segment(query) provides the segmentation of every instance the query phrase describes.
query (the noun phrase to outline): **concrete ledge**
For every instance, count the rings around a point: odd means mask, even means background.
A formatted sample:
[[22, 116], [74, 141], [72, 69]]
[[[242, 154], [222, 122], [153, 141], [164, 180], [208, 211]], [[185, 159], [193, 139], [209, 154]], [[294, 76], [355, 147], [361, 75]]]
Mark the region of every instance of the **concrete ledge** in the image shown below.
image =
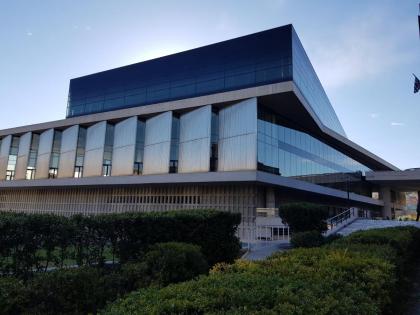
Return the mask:
[[45, 188], [101, 187], [143, 185], [204, 184], [253, 183], [281, 187], [303, 193], [307, 193], [344, 200], [349, 200], [370, 205], [379, 206], [383, 206], [383, 201], [352, 193], [348, 194], [344, 191], [322, 186], [299, 180], [258, 171], [234, 171], [230, 172], [183, 173], [154, 175], [132, 176], [89, 177], [85, 178], [64, 178], [52, 179], [0, 181], [0, 189]]

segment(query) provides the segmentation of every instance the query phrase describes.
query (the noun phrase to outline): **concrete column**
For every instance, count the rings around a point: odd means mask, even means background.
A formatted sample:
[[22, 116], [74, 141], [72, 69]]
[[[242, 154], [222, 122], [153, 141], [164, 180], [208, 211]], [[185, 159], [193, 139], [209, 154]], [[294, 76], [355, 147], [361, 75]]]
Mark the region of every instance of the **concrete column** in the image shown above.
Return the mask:
[[28, 132], [21, 136], [19, 144], [18, 154], [16, 167], [15, 174], [15, 179], [18, 180], [22, 180], [26, 178], [26, 174], [28, 163], [31, 144], [32, 136], [32, 132]]
[[218, 171], [257, 170], [257, 98], [251, 98], [243, 101], [223, 109], [219, 113], [219, 142]]
[[12, 140], [12, 136], [8, 135], [2, 139], [0, 150], [0, 180], [5, 180], [6, 178], [6, 173], [11, 144]]
[[210, 148], [211, 126], [211, 120], [212, 116], [211, 105], [208, 105], [195, 110], [181, 116], [180, 121], [180, 133], [179, 156], [179, 165], [178, 172], [181, 173], [204, 172], [208, 172], [210, 165]]
[[86, 146], [85, 153], [84, 162], [83, 177], [93, 177], [102, 175], [105, 142], [107, 123], [106, 121], [102, 121], [88, 128], [87, 131]]
[[36, 169], [35, 178], [38, 179], [47, 179], [49, 174], [50, 160], [51, 156], [54, 137], [54, 129], [50, 129], [41, 133], [40, 138], [38, 152]]
[[146, 121], [145, 134], [144, 159], [144, 165], [143, 174], [147, 175], [152, 174], [163, 174], [169, 172], [170, 148], [171, 144], [172, 116], [172, 112], [169, 111], [149, 119]]
[[79, 130], [79, 125], [75, 125], [70, 127], [63, 131], [62, 136], [60, 152], [60, 157], [58, 173], [58, 178], [72, 178], [74, 175], [75, 162], [76, 158], [77, 145]]
[[266, 190], [266, 208], [276, 208], [275, 195], [275, 193], [274, 188], [270, 187], [267, 187]]
[[392, 206], [391, 195], [391, 191], [389, 187], [381, 187], [380, 192], [380, 198], [383, 200], [384, 204], [381, 215], [385, 218], [392, 218]]
[[113, 176], [132, 175], [135, 156], [136, 144], [136, 139], [138, 123], [138, 119], [136, 115], [120, 122], [115, 125], [113, 150], [112, 161], [112, 168], [111, 172]]

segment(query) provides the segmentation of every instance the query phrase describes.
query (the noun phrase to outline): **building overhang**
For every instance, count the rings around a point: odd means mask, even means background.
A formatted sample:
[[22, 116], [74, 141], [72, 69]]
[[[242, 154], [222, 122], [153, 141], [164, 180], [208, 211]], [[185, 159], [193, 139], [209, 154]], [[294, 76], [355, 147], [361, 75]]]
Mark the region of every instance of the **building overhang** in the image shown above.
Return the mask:
[[383, 206], [383, 201], [374, 199], [364, 196], [306, 182], [286, 177], [271, 174], [259, 171], [235, 171], [233, 172], [213, 172], [197, 173], [149, 175], [137, 176], [121, 176], [99, 177], [71, 178], [32, 180], [24, 180], [4, 181], [0, 182], [0, 190], [21, 189], [43, 189], [78, 188], [84, 187], [88, 188], [109, 187], [125, 187], [147, 185], [211, 185], [248, 183], [272, 186], [296, 194], [303, 194], [307, 197], [319, 198], [324, 199], [330, 203], [335, 201], [339, 203], [349, 202], [363, 206]]
[[166, 111], [171, 111], [182, 113], [197, 107], [211, 104], [216, 107], [222, 108], [240, 100], [257, 97], [260, 102], [284, 116], [293, 127], [309, 133], [324, 142], [374, 170], [399, 170], [398, 168], [322, 124], [316, 114], [293, 81], [283, 82], [226, 92], [180, 100], [99, 113], [81, 116], [38, 124], [0, 130], [0, 137], [14, 134], [19, 135], [29, 132], [42, 132], [52, 128], [63, 130], [74, 125], [90, 126], [100, 121], [118, 122], [124, 119], [134, 116], [150, 117]]
[[388, 187], [396, 191], [408, 192], [411, 191], [420, 191], [420, 169], [411, 169], [413, 170], [397, 171], [382, 171], [366, 172], [366, 180], [372, 183], [376, 184], [380, 186]]

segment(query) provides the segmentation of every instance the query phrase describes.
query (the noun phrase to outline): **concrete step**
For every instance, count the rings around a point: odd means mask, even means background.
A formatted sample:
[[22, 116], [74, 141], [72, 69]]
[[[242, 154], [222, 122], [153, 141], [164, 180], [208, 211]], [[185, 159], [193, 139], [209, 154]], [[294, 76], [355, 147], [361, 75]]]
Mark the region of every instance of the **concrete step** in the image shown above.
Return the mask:
[[348, 235], [356, 231], [374, 229], [381, 228], [385, 228], [405, 226], [414, 226], [420, 228], [420, 222], [412, 221], [408, 221], [386, 220], [375, 220], [363, 219], [359, 219], [343, 228], [336, 233], [344, 236]]

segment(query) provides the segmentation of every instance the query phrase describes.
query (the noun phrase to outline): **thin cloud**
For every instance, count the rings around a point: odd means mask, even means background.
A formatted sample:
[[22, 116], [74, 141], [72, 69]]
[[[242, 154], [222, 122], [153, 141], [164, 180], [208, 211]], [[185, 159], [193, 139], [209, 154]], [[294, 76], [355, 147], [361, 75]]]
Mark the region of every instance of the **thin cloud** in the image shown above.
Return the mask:
[[405, 124], [406, 123], [398, 122], [391, 122], [390, 125], [393, 126], [404, 126]]
[[372, 113], [368, 115], [373, 119], [375, 119], [379, 117], [379, 114], [377, 113]]
[[25, 34], [28, 36], [32, 36], [33, 34], [33, 33], [29, 31]]
[[[326, 41], [318, 42], [312, 42], [315, 49], [312, 50], [314, 54], [310, 56], [322, 82], [328, 88], [339, 88], [348, 84], [354, 82], [377, 76], [394, 67], [413, 60], [416, 56], [411, 52], [405, 51], [400, 44], [405, 39], [400, 35], [404, 33], [402, 30], [411, 28], [410, 24], [406, 23], [402, 23], [397, 30], [393, 30], [392, 26], [387, 25], [392, 12], [385, 12], [370, 14], [372, 12], [367, 12], [369, 16], [362, 16], [357, 19], [350, 19], [338, 27], [336, 33]], [[405, 34], [411, 34], [408, 30]]]

